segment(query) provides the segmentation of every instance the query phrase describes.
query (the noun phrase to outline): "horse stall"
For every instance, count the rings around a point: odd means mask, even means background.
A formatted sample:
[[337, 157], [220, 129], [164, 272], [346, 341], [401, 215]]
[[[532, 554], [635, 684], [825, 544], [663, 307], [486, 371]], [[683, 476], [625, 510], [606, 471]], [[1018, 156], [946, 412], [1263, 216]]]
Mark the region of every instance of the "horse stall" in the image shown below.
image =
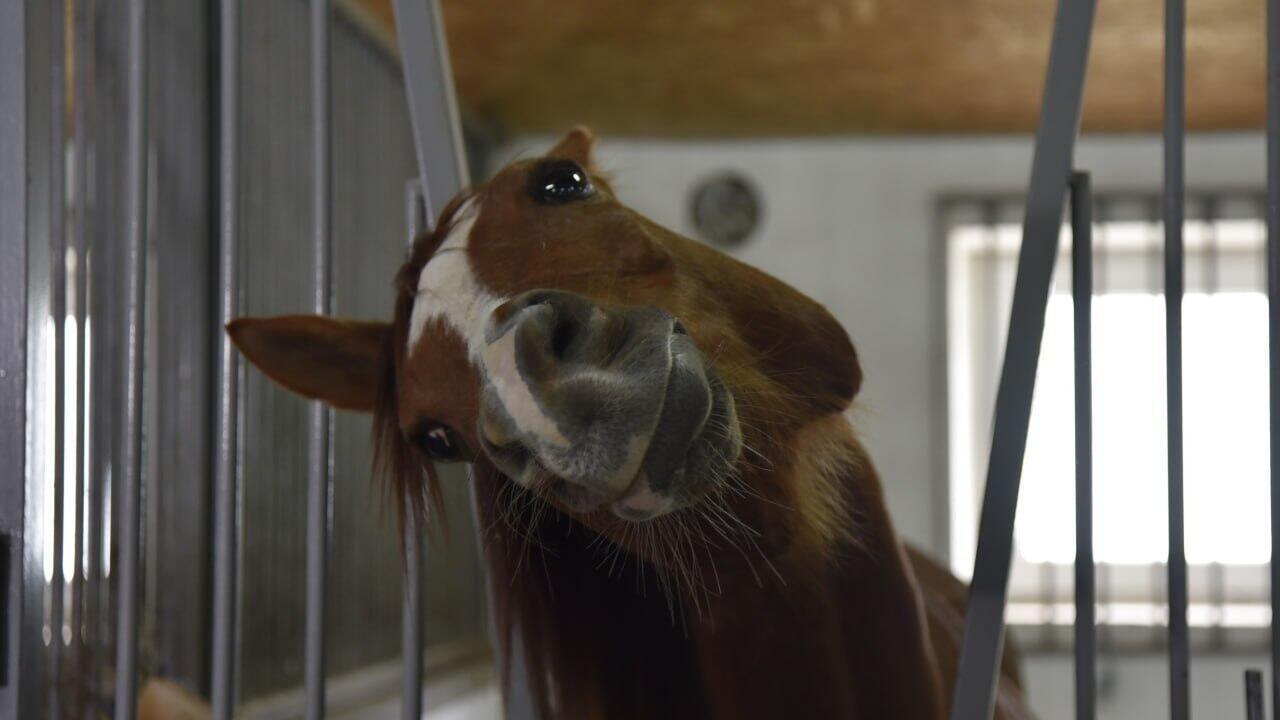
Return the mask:
[[658, 717], [1043, 718], [1278, 717], [1280, 470], [1280, 305], [1280, 0], [970, 2], [548, 3], [451, 0], [0, 1], [0, 719]]

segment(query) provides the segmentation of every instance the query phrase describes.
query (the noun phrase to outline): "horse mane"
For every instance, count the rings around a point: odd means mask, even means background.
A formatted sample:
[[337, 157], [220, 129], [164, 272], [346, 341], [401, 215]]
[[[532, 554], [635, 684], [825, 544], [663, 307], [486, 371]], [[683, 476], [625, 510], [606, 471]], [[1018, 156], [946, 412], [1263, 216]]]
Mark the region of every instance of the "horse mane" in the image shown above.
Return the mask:
[[406, 523], [411, 520], [431, 531], [446, 524], [442, 489], [434, 465], [423, 457], [401, 431], [399, 423], [399, 375], [405, 359], [410, 318], [417, 291], [417, 281], [423, 267], [447, 234], [457, 210], [470, 195], [462, 192], [446, 205], [435, 228], [416, 237], [393, 281], [395, 298], [392, 328], [387, 338], [379, 373], [373, 412], [372, 437], [374, 478], [395, 505], [402, 539]]

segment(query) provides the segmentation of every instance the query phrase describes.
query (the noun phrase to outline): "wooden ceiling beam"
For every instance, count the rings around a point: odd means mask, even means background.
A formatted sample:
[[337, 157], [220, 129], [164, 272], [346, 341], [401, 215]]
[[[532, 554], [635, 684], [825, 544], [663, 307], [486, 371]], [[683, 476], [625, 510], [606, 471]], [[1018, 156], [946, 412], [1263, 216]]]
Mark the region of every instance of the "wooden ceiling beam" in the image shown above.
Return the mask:
[[[514, 132], [555, 133], [582, 122], [608, 135], [687, 137], [803, 136], [850, 134], [931, 134], [1028, 132], [1035, 129], [1055, 0], [804, 0], [600, 2], [596, 0], [442, 0], [460, 104], [466, 111], [493, 119]], [[1187, 129], [1217, 131], [1261, 128], [1265, 111], [1264, 4], [1253, 0], [1203, 0], [1188, 7], [1187, 64]], [[1161, 115], [1162, 3], [1158, 0], [1125, 0], [1099, 3], [1086, 88], [1083, 123], [1086, 132], [1157, 131]], [[341, 0], [345, 9], [394, 54], [395, 37], [389, 0]]]

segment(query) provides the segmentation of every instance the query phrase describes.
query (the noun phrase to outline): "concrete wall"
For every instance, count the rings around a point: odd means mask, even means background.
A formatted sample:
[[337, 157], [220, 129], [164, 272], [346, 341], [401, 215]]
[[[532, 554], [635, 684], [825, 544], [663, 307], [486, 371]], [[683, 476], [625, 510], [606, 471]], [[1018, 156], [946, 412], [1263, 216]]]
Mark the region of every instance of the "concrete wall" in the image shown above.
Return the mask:
[[[944, 557], [947, 551], [945, 332], [943, 254], [937, 219], [939, 198], [961, 194], [1022, 194], [1029, 176], [1032, 146], [1030, 137], [992, 138], [872, 138], [740, 142], [600, 141], [597, 161], [616, 177], [615, 185], [623, 201], [664, 224], [692, 235], [688, 193], [700, 179], [724, 170], [739, 171], [758, 183], [766, 211], [757, 235], [735, 254], [799, 287], [828, 306], [846, 326], [859, 350], [866, 378], [855, 418], [881, 472], [893, 516], [904, 536]], [[1263, 141], [1257, 134], [1189, 138], [1186, 163], [1188, 187], [1193, 190], [1261, 188], [1264, 181]], [[1077, 152], [1077, 166], [1092, 171], [1097, 192], [1158, 189], [1161, 173], [1159, 139], [1142, 135], [1084, 139]], [[1167, 672], [1161, 657], [1127, 656], [1103, 662], [1102, 718], [1155, 718], [1167, 713]], [[1201, 717], [1243, 717], [1241, 668], [1263, 665], [1261, 657], [1204, 657], [1193, 665], [1194, 705]], [[1031, 657], [1027, 667], [1034, 700], [1045, 718], [1069, 717], [1072, 711], [1070, 660], [1061, 655]], [[498, 162], [546, 145], [547, 139], [525, 139], [492, 153]]]

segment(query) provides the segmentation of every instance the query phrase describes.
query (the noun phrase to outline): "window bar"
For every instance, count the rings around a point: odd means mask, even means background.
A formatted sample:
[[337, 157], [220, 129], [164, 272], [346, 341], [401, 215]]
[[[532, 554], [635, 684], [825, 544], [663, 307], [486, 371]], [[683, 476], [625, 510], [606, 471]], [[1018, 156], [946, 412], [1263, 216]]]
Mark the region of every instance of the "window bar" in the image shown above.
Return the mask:
[[65, 448], [66, 351], [65, 334], [67, 268], [66, 261], [65, 95], [66, 89], [65, 6], [59, 3], [50, 9], [48, 30], [50, 34], [49, 131], [50, 148], [49, 163], [49, 206], [50, 312], [52, 316], [54, 337], [53, 458], [52, 578], [49, 586], [50, 614], [49, 675], [51, 683], [47, 709], [52, 718], [62, 715], [60, 685], [63, 674], [63, 628], [65, 591], [63, 566], [64, 540], [66, 477]]
[[1250, 669], [1245, 671], [1245, 696], [1246, 720], [1263, 720], [1264, 716], [1263, 703], [1262, 677], [1260, 669]]
[[1095, 5], [1094, 0], [1060, 0], [1056, 13], [1032, 167], [1004, 365], [996, 399], [993, 436], [975, 561], [951, 715], [952, 720], [969, 720], [992, 717], [996, 676], [1002, 647], [1015, 514], [1037, 366], [1053, 269], [1056, 259], [1064, 202], [1079, 123], [1081, 98]]
[[214, 489], [213, 588], [211, 654], [211, 707], [213, 720], [231, 720], [235, 697], [235, 660], [237, 644], [236, 591], [238, 576], [238, 519], [237, 502], [239, 475], [237, 438], [238, 400], [238, 360], [229, 337], [223, 329], [237, 314], [238, 164], [239, 0], [221, 0], [219, 10], [219, 207], [218, 211], [219, 255], [218, 291], [220, 322], [217, 328], [217, 388]]
[[115, 688], [115, 719], [120, 720], [134, 717], [136, 701], [140, 545], [141, 479], [142, 472], [143, 346], [145, 335], [146, 240], [147, 120], [146, 114], [147, 26], [146, 0], [130, 0], [127, 7], [128, 56], [127, 65], [126, 207], [126, 347], [125, 401], [123, 411], [122, 471], [120, 480], [121, 508], [118, 542], [119, 550], [119, 594], [116, 630], [117, 644]]
[[1222, 199], [1215, 195], [1210, 195], [1203, 200], [1203, 225], [1204, 229], [1203, 268], [1203, 292], [1210, 295], [1220, 292], [1222, 287], [1221, 246], [1219, 239], [1219, 231], [1218, 222], [1222, 214], [1221, 208]]
[[[412, 505], [402, 515], [405, 571], [403, 595], [402, 636], [402, 720], [419, 720], [422, 716], [423, 705], [422, 696], [422, 611], [423, 607], [422, 584], [423, 563], [421, 555], [423, 548], [422, 536], [418, 523], [418, 519]], [[406, 183], [406, 224], [408, 246], [412, 247], [414, 240], [426, 225], [420, 184], [415, 179]]]
[[[1209, 297], [1221, 291], [1222, 284], [1222, 272], [1218, 225], [1221, 214], [1221, 198], [1215, 195], [1207, 195], [1202, 202], [1203, 241], [1204, 245], [1201, 254], [1201, 291]], [[1209, 635], [1208, 646], [1218, 652], [1228, 647], [1225, 614], [1228, 597], [1227, 589], [1226, 568], [1222, 562], [1214, 561], [1207, 565], [1207, 603], [1210, 610], [1208, 631]]]
[[1268, 323], [1269, 353], [1269, 419], [1271, 546], [1270, 576], [1271, 630], [1271, 672], [1273, 717], [1280, 720], [1280, 625], [1276, 622], [1280, 614], [1280, 550], [1276, 547], [1280, 537], [1280, 0], [1267, 0], [1267, 110], [1266, 127], [1267, 183], [1266, 198]]
[[1076, 171], [1071, 177], [1070, 190], [1072, 236], [1072, 296], [1074, 305], [1076, 518], [1074, 657], [1075, 661], [1076, 714], [1077, 720], [1091, 720], [1096, 717], [1096, 605], [1093, 542], [1093, 487], [1091, 313], [1093, 294], [1092, 261], [1092, 207], [1090, 174]]
[[[325, 715], [325, 653], [324, 636], [326, 559], [327, 555], [332, 471], [332, 419], [330, 410], [319, 401], [313, 401], [310, 410], [310, 451], [307, 500], [307, 561], [305, 633], [305, 691], [307, 720], [321, 720]], [[314, 256], [313, 311], [320, 316], [330, 313], [331, 276], [331, 220], [330, 131], [331, 109], [330, 84], [330, 0], [310, 0], [312, 105], [313, 205], [313, 252]]]
[[1171, 719], [1187, 720], [1189, 716], [1189, 646], [1187, 620], [1187, 570], [1185, 552], [1183, 473], [1182, 303], [1184, 292], [1184, 112], [1185, 0], [1166, 0], [1165, 14], [1164, 101], [1163, 143], [1164, 155], [1164, 188], [1163, 199], [1166, 350], [1168, 483], [1168, 546], [1167, 583], [1169, 621], [1168, 632]]
[[89, 682], [86, 633], [90, 624], [86, 619], [87, 558], [86, 535], [88, 528], [86, 514], [88, 501], [86, 395], [86, 326], [88, 299], [88, 243], [89, 227], [88, 194], [89, 97], [92, 85], [92, 0], [76, 0], [73, 4], [73, 149], [73, 239], [76, 262], [73, 295], [75, 302], [73, 310], [76, 322], [75, 393], [76, 418], [75, 477], [76, 509], [74, 523], [75, 562], [71, 590], [71, 617], [72, 645], [75, 661], [72, 671], [80, 681], [75, 683], [72, 698], [72, 711], [80, 718], [85, 714], [86, 686]]

